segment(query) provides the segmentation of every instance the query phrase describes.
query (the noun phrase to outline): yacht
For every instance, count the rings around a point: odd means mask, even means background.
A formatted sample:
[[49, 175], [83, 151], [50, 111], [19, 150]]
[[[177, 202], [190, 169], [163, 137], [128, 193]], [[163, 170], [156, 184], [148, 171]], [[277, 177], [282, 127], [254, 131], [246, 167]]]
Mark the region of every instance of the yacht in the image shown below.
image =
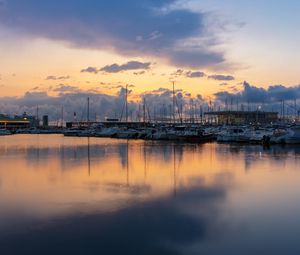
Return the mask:
[[292, 127], [285, 129], [279, 129], [275, 130], [273, 134], [270, 138], [270, 143], [283, 144], [300, 144], [300, 127], [298, 126], [296, 127]]
[[241, 127], [229, 127], [227, 128], [226, 128], [217, 135], [217, 141], [220, 142], [249, 142], [250, 140], [249, 134], [247, 134], [246, 129]]

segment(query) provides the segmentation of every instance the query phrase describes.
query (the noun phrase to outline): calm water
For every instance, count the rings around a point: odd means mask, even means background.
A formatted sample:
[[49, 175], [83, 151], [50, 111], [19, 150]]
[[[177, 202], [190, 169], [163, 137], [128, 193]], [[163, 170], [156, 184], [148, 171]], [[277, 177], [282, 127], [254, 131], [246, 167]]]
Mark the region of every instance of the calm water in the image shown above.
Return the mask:
[[0, 138], [0, 253], [4, 255], [25, 254], [139, 254], [244, 254], [300, 254], [300, 147], [272, 147], [268, 149], [257, 146], [220, 145], [216, 144], [194, 145], [88, 138], [67, 138], [57, 135], [20, 135]]

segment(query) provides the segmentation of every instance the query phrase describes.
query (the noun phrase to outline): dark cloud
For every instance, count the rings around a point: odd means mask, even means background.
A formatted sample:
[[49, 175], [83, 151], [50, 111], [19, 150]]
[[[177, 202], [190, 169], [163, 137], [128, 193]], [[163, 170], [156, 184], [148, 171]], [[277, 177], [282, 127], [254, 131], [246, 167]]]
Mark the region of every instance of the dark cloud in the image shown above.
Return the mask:
[[[288, 87], [281, 85], [277, 85], [269, 86], [267, 89], [254, 86], [244, 81], [242, 91], [233, 93], [226, 91], [215, 93], [217, 100], [224, 102], [227, 100], [234, 99], [240, 102], [261, 103], [268, 103], [270, 104], [278, 102], [282, 100], [287, 100], [285, 101], [299, 99], [300, 97], [300, 85], [292, 87]], [[237, 89], [234, 86], [233, 89]]]
[[182, 77], [180, 76], [184, 77], [193, 78], [199, 78], [204, 77], [207, 75], [204, 72], [200, 71], [186, 71], [182, 69], [177, 69], [175, 72], [171, 73], [171, 76], [174, 77]]
[[[123, 92], [116, 96], [112, 96], [98, 92], [100, 91], [90, 90], [84, 91], [74, 86], [66, 85], [62, 84], [51, 88], [51, 91], [59, 93], [57, 96], [51, 96], [46, 92], [39, 92], [35, 91], [31, 92], [26, 92], [24, 96], [20, 97], [0, 97], [0, 107], [2, 112], [10, 115], [21, 114], [24, 112], [34, 115], [36, 114], [36, 107], [39, 106], [39, 111], [40, 115], [49, 115], [50, 121], [59, 119], [59, 113], [62, 106], [64, 106], [65, 114], [65, 120], [69, 121], [73, 120], [73, 113], [76, 112], [79, 120], [85, 120], [87, 101], [87, 97], [90, 97], [91, 109], [91, 116], [96, 116], [97, 114], [98, 119], [104, 120], [108, 116], [120, 116], [124, 103], [124, 88], [120, 88]], [[137, 103], [129, 102], [129, 110], [133, 110], [137, 108]]]
[[146, 73], [145, 71], [141, 71], [139, 72], [135, 72], [132, 74], [137, 75], [142, 75]]
[[236, 86], [232, 85], [234, 86], [229, 86], [229, 90], [230, 89], [235, 92], [238, 92], [240, 90], [236, 87], [238, 86]]
[[[151, 115], [151, 116], [155, 116], [159, 118], [164, 118], [172, 116], [173, 112], [172, 108], [173, 100], [173, 90], [168, 88], [161, 88], [148, 92], [142, 93], [141, 97], [146, 99], [147, 106]], [[175, 110], [178, 118], [179, 112], [183, 115], [187, 116], [191, 113], [190, 100], [192, 99], [197, 108], [195, 113], [199, 114], [200, 106], [204, 106], [207, 107], [207, 104], [200, 95], [195, 97], [194, 97], [189, 93], [180, 89], [175, 89], [175, 105], [176, 103]]]
[[100, 71], [108, 73], [116, 73], [124, 71], [133, 70], [137, 70], [142, 69], [146, 70], [150, 69], [151, 63], [149, 62], [145, 62], [145, 63], [137, 61], [130, 61], [126, 63], [121, 65], [117, 64], [108, 65], [103, 67], [98, 71]]
[[51, 75], [47, 77], [46, 76], [46, 80], [63, 80], [70, 79], [70, 76], [55, 76]]
[[124, 87], [123, 85], [116, 85], [110, 84], [109, 86], [109, 84], [105, 86], [105, 88], [112, 89], [120, 89]]
[[184, 75], [184, 72], [186, 72], [182, 69], [178, 69], [172, 73], [171, 72], [171, 76], [178, 77]]
[[52, 91], [57, 92], [61, 93], [59, 94], [72, 93], [79, 93], [83, 91], [79, 88], [75, 86], [68, 85], [62, 84], [59, 85], [53, 89], [52, 90]]
[[33, 0], [9, 0], [1, 11], [0, 24], [26, 34], [68, 42], [72, 46], [83, 48], [111, 50], [127, 56], [154, 56], [165, 59], [175, 65], [193, 67], [214, 67], [223, 64], [225, 60], [223, 52], [219, 52], [212, 49], [218, 42], [213, 32], [217, 30], [209, 26], [214, 26], [205, 20], [212, 14], [201, 12], [195, 12], [177, 5], [172, 9], [179, 0], [159, 0], [155, 1], [145, 0], [134, 1], [104, 0], [75, 0], [70, 5], [70, 0], [45, 0], [41, 1]]
[[291, 100], [298, 99], [300, 96], [300, 85], [293, 87], [286, 87], [282, 85], [274, 85], [269, 87], [267, 92], [272, 100]]
[[120, 88], [122, 83], [123, 85], [123, 82], [117, 82], [113, 83], [109, 82], [100, 82], [100, 85], [103, 85], [104, 87], [111, 86], [120, 86]]
[[211, 79], [221, 81], [230, 81], [235, 80], [235, 77], [234, 77], [230, 75], [209, 75], [208, 78]]
[[162, 88], [162, 87], [158, 89], [152, 91], [152, 93], [162, 93], [170, 91], [170, 89], [166, 88]]
[[[0, 97], [0, 105], [1, 111], [6, 114], [21, 114], [24, 112], [34, 115], [36, 114], [36, 107], [39, 106], [40, 115], [44, 114], [49, 115], [50, 120], [58, 120], [62, 105], [65, 110], [65, 120], [69, 121], [73, 120], [73, 113], [76, 112], [79, 120], [83, 120], [86, 112], [87, 98], [90, 97], [91, 108], [91, 116], [97, 116], [97, 120], [105, 120], [105, 118], [111, 116], [120, 117], [124, 107], [125, 97], [126, 92], [125, 85], [120, 83], [101, 83], [107, 88], [117, 90], [114, 96], [101, 93], [98, 87], [85, 90], [79, 87], [67, 84], [60, 84], [56, 86], [51, 86], [46, 90], [55, 94], [53, 96], [44, 91], [38, 91], [44, 89], [41, 87], [37, 87], [33, 90], [25, 93], [23, 97]], [[130, 101], [128, 106], [129, 111], [132, 115], [133, 120], [137, 120], [139, 109], [144, 98], [146, 99], [148, 111], [151, 116], [160, 114], [162, 116], [170, 115], [173, 98], [173, 90], [168, 88], [159, 88], [159, 89], [147, 92], [134, 96], [137, 101]], [[175, 89], [176, 101], [176, 107], [184, 112], [188, 112], [190, 108], [190, 104], [189, 100], [193, 99], [198, 109], [200, 105], [208, 105], [201, 96], [193, 97], [188, 97], [184, 94], [189, 93], [178, 88]], [[133, 84], [127, 85], [129, 94], [132, 94]]]
[[192, 72], [193, 71], [189, 71], [187, 72], [186, 73], [186, 77], [191, 78], [200, 78], [205, 76], [205, 73], [200, 71], [196, 71]]
[[84, 73], [92, 73], [97, 74], [98, 73], [98, 69], [94, 67], [89, 67], [85, 69], [82, 69], [81, 72]]
[[185, 66], [193, 68], [202, 67], [206, 67], [215, 68], [216, 66], [221, 64], [225, 62], [225, 58], [224, 58], [223, 54], [215, 52], [210, 52], [205, 49], [201, 47], [200, 48], [196, 48], [192, 50], [188, 50], [182, 49], [183, 50], [173, 51], [170, 55], [170, 62], [178, 66]]

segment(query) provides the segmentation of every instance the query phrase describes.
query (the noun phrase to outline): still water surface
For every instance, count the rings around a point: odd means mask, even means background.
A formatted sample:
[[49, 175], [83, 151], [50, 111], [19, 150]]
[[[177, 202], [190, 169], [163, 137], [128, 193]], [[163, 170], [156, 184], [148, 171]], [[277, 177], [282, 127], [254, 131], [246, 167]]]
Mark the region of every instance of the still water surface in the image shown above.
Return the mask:
[[164, 254], [300, 254], [300, 147], [272, 147], [268, 149], [258, 146], [222, 145], [216, 144], [194, 145], [161, 142], [133, 141], [91, 138], [67, 138], [57, 135], [17, 135], [0, 138], [0, 253], [4, 255], [25, 254], [72, 254], [147, 254], [151, 255]]

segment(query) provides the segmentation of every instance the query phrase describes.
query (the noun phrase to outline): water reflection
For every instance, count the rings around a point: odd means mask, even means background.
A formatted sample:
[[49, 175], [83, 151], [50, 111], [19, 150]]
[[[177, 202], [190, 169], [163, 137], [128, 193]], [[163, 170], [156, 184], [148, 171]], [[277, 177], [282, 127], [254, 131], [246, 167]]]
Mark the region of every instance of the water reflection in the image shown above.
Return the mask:
[[298, 254], [297, 237], [300, 233], [300, 224], [297, 217], [300, 212], [300, 174], [299, 170], [300, 152], [299, 147], [271, 147], [209, 144], [201, 145], [86, 138], [65, 138], [61, 136], [32, 136], [20, 135], [5, 138], [0, 141], [0, 240], [1, 254], [190, 254], [258, 254], [266, 253], [277, 254]]

